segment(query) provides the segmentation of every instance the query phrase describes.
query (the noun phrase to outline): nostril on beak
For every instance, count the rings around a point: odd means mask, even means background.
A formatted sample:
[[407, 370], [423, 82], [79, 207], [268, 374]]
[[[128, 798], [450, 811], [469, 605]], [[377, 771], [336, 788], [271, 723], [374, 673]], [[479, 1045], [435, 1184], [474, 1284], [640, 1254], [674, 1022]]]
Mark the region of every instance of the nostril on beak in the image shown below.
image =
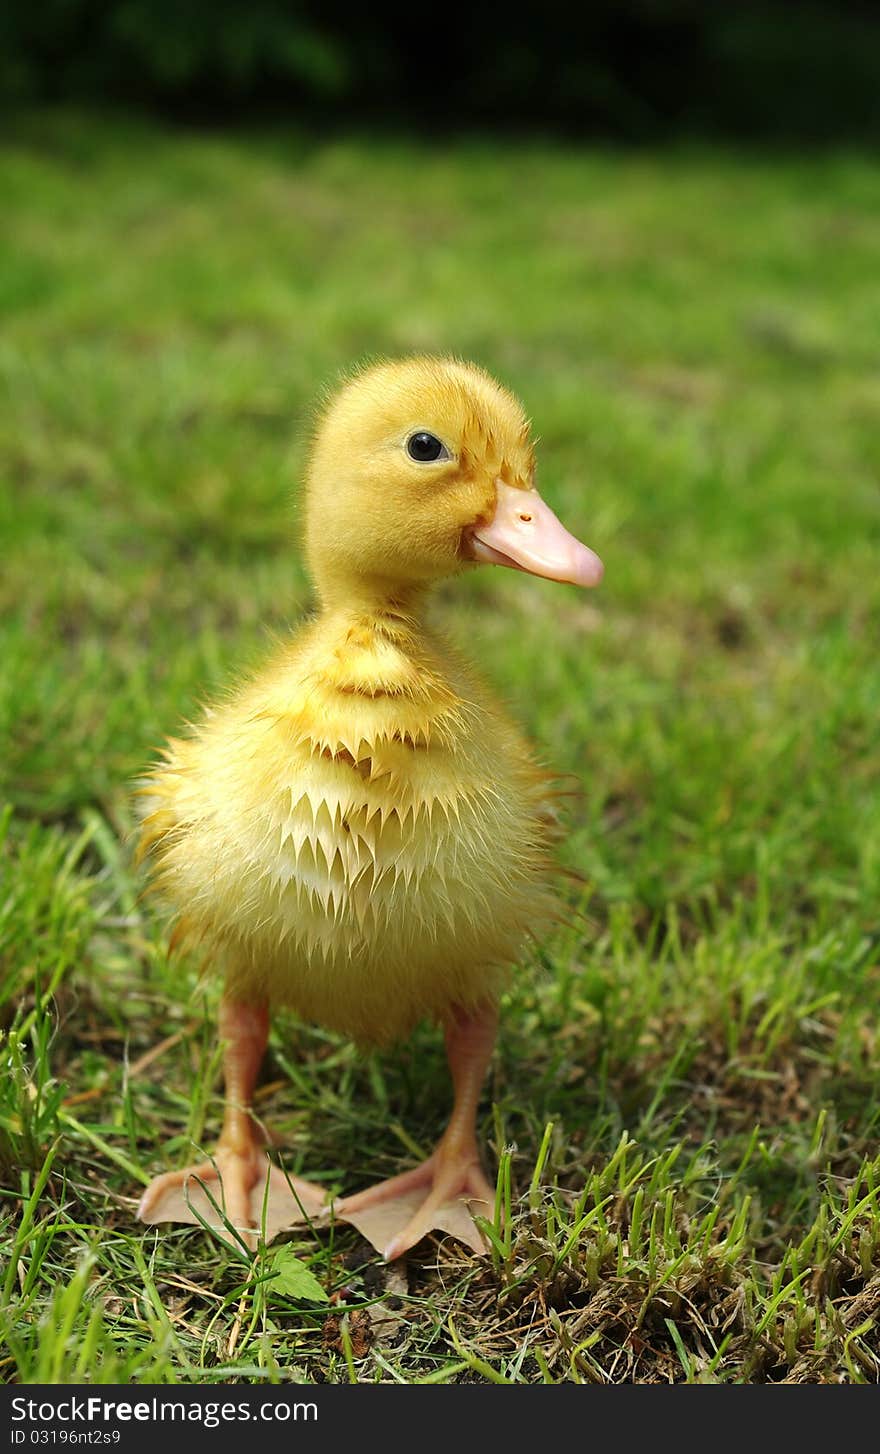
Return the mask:
[[532, 515], [525, 513], [520, 513], [519, 516], [520, 521], [524, 523], [530, 523], [532, 520]]

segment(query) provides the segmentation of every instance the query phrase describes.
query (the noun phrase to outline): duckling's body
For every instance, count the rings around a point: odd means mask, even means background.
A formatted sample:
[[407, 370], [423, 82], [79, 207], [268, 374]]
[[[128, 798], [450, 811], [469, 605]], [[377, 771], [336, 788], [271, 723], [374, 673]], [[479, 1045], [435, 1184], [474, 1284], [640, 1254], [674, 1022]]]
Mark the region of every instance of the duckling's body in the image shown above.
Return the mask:
[[519, 733], [469, 670], [424, 621], [424, 596], [432, 584], [474, 562], [490, 562], [581, 585], [597, 585], [602, 563], [564, 529], [534, 489], [534, 458], [528, 424], [517, 401], [480, 369], [451, 360], [417, 359], [374, 367], [350, 381], [331, 401], [316, 428], [305, 489], [306, 556], [320, 601], [318, 614], [257, 676], [169, 748], [143, 787], [143, 848], [150, 851], [157, 881], [178, 916], [178, 936], [195, 945], [225, 983], [220, 1012], [226, 1091], [223, 1131], [213, 1160], [156, 1177], [138, 1209], [145, 1221], [214, 1219], [217, 1194], [237, 1227], [273, 1232], [325, 1209], [325, 1190], [269, 1167], [250, 1107], [273, 1007], [280, 1005], [369, 1046], [399, 1038], [426, 1016], [443, 1024], [454, 1092], [453, 1114], [433, 1153], [417, 1168], [335, 1204], [334, 1210], [394, 1258], [434, 1228], [445, 1229], [479, 1251], [484, 1246], [468, 1206], [489, 1212], [494, 1194], [480, 1167], [475, 1130], [479, 1092], [496, 1036], [498, 986], [550, 909], [548, 784]]
[[147, 841], [155, 844], [158, 881], [179, 912], [181, 929], [224, 965], [228, 990], [240, 999], [265, 999], [369, 1046], [400, 1039], [422, 1018], [442, 1019], [452, 1005], [470, 1008], [497, 993], [499, 981], [548, 912], [547, 782], [516, 729], [436, 636], [418, 622], [398, 614], [333, 611], [305, 628], [244, 691], [208, 715], [190, 739], [171, 742], [167, 760], [145, 788]]

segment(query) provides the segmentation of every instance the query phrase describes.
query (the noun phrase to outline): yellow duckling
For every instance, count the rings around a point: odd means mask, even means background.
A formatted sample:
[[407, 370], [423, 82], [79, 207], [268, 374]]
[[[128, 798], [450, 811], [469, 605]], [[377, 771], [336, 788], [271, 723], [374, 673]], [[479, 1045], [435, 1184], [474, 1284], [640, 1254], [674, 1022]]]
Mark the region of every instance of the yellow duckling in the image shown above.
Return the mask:
[[143, 1195], [138, 1214], [145, 1222], [213, 1220], [205, 1186], [240, 1228], [260, 1227], [267, 1236], [325, 1210], [326, 1191], [270, 1167], [249, 1108], [275, 1004], [371, 1047], [400, 1038], [425, 1016], [443, 1023], [454, 1092], [451, 1122], [428, 1161], [407, 1173], [334, 1204], [334, 1216], [352, 1222], [390, 1260], [439, 1227], [480, 1252], [484, 1247], [469, 1206], [488, 1216], [495, 1197], [481, 1169], [476, 1137], [477, 1100], [495, 1039], [499, 987], [550, 907], [547, 782], [515, 726], [422, 616], [429, 586], [473, 562], [489, 562], [588, 587], [599, 584], [602, 562], [568, 533], [534, 489], [534, 456], [528, 423], [516, 399], [476, 366], [444, 359], [420, 358], [371, 367], [346, 383], [317, 424], [305, 496], [305, 553], [321, 606], [317, 614], [249, 685], [205, 716], [189, 737], [171, 741], [144, 788], [143, 849], [151, 852], [157, 883], [178, 914], [177, 936], [199, 947], [209, 966], [225, 976], [220, 1018], [226, 1090], [223, 1130], [213, 1161], [158, 1176]]

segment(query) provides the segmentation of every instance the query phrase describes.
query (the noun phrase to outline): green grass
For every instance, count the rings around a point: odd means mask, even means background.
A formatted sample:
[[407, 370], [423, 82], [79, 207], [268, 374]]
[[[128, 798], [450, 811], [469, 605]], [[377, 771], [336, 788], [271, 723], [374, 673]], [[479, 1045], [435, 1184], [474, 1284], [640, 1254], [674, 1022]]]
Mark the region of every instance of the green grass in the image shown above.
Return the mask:
[[[1, 159], [0, 506], [0, 800], [10, 804], [0, 851], [0, 974], [2, 978], [0, 1373], [18, 1380], [657, 1381], [877, 1382], [880, 1377], [880, 1099], [878, 1095], [880, 643], [880, 167], [853, 154], [800, 159], [693, 151], [628, 154], [475, 141], [440, 145], [295, 134], [189, 136], [120, 120], [54, 114], [8, 126]], [[167, 733], [308, 607], [296, 545], [296, 491], [305, 421], [316, 393], [359, 357], [431, 349], [474, 357], [523, 395], [540, 437], [540, 488], [606, 560], [606, 582], [595, 596], [487, 570], [448, 585], [439, 608], [573, 790], [565, 860], [580, 876], [569, 923], [514, 980], [481, 1121], [508, 1214], [484, 1263], [435, 1242], [390, 1276], [350, 1229], [294, 1236], [279, 1265], [274, 1246], [254, 1262], [199, 1229], [144, 1230], [132, 1218], [143, 1181], [216, 1137], [221, 1107], [212, 1016], [217, 987], [197, 995], [195, 965], [167, 960], [160, 921], [131, 865], [130, 783]], [[347, 1189], [402, 1168], [438, 1134], [449, 1101], [441, 1045], [430, 1027], [386, 1057], [366, 1059], [324, 1032], [279, 1019], [258, 1105], [290, 1164]]]

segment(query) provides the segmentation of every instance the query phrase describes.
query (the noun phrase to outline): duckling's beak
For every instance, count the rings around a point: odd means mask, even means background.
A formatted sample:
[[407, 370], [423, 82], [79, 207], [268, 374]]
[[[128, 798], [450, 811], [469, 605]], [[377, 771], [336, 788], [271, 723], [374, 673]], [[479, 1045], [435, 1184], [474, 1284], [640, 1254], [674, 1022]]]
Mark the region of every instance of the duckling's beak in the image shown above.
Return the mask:
[[472, 560], [508, 566], [556, 581], [572, 583], [584, 587], [595, 587], [600, 583], [604, 570], [603, 563], [595, 553], [569, 533], [536, 491], [512, 487], [499, 478], [496, 482], [497, 500], [494, 516], [486, 525], [478, 524], [465, 533], [463, 551]]

